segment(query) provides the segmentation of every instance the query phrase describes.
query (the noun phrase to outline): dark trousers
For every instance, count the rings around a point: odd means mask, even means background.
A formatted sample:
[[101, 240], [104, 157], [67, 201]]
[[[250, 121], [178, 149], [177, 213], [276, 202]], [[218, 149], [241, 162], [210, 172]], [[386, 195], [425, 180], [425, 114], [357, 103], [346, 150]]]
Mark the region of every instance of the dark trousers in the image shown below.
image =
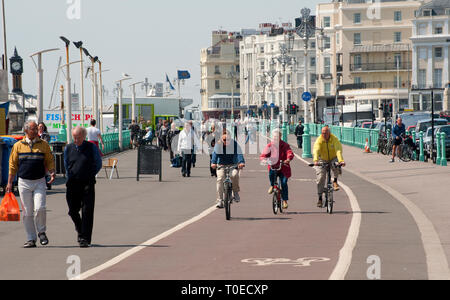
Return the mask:
[[189, 175], [191, 174], [192, 158], [192, 154], [187, 154], [183, 152], [182, 161], [182, 174], [185, 175]]
[[214, 169], [211, 167], [212, 163], [212, 155], [210, 155], [210, 168], [211, 176], [217, 177], [217, 169]]
[[195, 165], [197, 160], [197, 153], [196, 155], [195, 150], [192, 150], [192, 154], [191, 161], [192, 165], [196, 166]]
[[301, 149], [302, 149], [303, 145], [303, 136], [298, 136], [297, 138], [298, 148]]
[[288, 201], [289, 199], [288, 194], [289, 196], [288, 189], [288, 178], [287, 178], [280, 172], [274, 171], [276, 170], [272, 170], [269, 173], [269, 177], [272, 188], [274, 186], [277, 180], [279, 176], [280, 180], [281, 178], [282, 200]]
[[[91, 245], [94, 220], [95, 194], [95, 181], [91, 182], [91, 183], [69, 180], [67, 184], [67, 189], [66, 198], [69, 209], [69, 215], [73, 221], [79, 238], [86, 240]], [[82, 214], [80, 215], [80, 210]]]

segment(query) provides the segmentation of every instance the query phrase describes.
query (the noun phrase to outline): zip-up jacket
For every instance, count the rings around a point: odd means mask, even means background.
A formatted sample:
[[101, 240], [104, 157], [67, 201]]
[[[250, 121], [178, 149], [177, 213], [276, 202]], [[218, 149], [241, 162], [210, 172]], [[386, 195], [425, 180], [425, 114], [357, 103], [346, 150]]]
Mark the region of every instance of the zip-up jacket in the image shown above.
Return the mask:
[[331, 134], [328, 143], [321, 135], [316, 141], [313, 152], [313, 156], [314, 162], [318, 162], [320, 160], [327, 161], [331, 161], [336, 158], [338, 159], [339, 163], [344, 162], [343, 155], [342, 145], [339, 140], [335, 135]]
[[28, 180], [37, 180], [45, 177], [47, 171], [54, 170], [55, 168], [53, 156], [48, 143], [38, 138], [34, 140], [31, 146], [27, 143], [26, 139], [18, 142], [14, 145], [11, 153], [9, 163], [10, 175], [16, 175], [20, 178]]

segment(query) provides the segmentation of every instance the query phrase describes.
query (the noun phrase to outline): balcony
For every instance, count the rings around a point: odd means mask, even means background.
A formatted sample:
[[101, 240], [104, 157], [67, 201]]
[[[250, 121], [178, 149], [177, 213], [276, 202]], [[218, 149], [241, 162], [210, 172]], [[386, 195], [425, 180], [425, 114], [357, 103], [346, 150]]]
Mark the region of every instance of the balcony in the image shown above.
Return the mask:
[[326, 74], [321, 74], [320, 76], [322, 80], [331, 79], [333, 79], [333, 75], [330, 73], [324, 73]]
[[353, 72], [358, 72], [379, 71], [396, 71], [398, 67], [400, 69], [398, 70], [411, 70], [412, 68], [412, 63], [410, 62], [401, 62], [399, 66], [397, 66], [397, 62], [390, 62], [388, 63], [368, 63], [354, 64], [350, 64], [350, 71]]
[[[369, 83], [348, 84], [340, 85], [339, 87], [339, 91], [352, 90], [374, 89], [397, 89], [397, 83], [395, 82], [367, 82]], [[402, 89], [406, 89], [410, 87], [412, 82], [406, 81], [403, 82], [401, 82], [400, 87]]]

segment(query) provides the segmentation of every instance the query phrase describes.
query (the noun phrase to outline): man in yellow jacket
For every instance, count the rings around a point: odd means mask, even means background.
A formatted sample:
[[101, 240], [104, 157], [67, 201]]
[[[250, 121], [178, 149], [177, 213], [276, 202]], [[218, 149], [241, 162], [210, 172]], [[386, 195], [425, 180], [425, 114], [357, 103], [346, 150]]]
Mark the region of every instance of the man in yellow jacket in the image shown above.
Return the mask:
[[322, 163], [327, 162], [327, 163], [331, 162], [332, 169], [334, 176], [334, 182], [333, 184], [335, 192], [340, 190], [338, 183], [339, 169], [335, 167], [335, 163], [343, 167], [346, 165], [344, 160], [343, 155], [342, 145], [337, 137], [330, 133], [330, 127], [324, 127], [321, 136], [317, 139], [315, 143], [313, 152], [313, 156], [317, 178], [317, 183], [319, 198], [318, 207], [322, 207], [323, 205], [322, 197], [324, 190], [325, 183], [327, 174], [327, 170], [319, 165]]

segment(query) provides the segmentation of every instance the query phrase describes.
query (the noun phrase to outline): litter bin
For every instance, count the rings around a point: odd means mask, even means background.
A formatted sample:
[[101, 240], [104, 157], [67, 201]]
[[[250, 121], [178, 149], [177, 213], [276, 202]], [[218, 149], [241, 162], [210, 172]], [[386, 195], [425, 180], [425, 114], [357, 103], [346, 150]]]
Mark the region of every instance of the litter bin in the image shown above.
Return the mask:
[[64, 158], [64, 151], [66, 144], [67, 143], [61, 142], [53, 142], [49, 144], [52, 148], [52, 150], [55, 162], [55, 173], [58, 175], [65, 175]]
[[[9, 160], [12, 149], [14, 145], [18, 141], [14, 138], [10, 137], [2, 137], [2, 144], [0, 145], [2, 149], [1, 162], [1, 186], [5, 189], [8, 183], [9, 171]], [[17, 177], [16, 179], [13, 185], [17, 185]]]
[[162, 182], [162, 149], [156, 146], [150, 145], [141, 145], [138, 149], [137, 175], [137, 181], [139, 181], [139, 175], [159, 175], [159, 181]]

